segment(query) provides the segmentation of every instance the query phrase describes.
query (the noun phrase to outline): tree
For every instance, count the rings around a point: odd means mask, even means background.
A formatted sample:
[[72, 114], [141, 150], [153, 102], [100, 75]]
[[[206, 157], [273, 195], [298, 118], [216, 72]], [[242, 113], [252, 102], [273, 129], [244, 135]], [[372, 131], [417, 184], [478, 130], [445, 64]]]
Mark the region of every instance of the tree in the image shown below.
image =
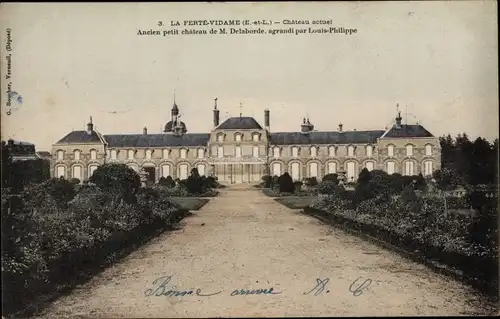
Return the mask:
[[139, 189], [141, 184], [139, 175], [131, 168], [124, 164], [109, 163], [99, 166], [88, 180], [96, 185], [104, 191], [118, 195], [123, 198], [128, 202], [135, 200], [135, 195]]
[[354, 196], [356, 203], [359, 203], [365, 200], [376, 197], [375, 196], [375, 194], [372, 190], [372, 184], [369, 183], [372, 179], [371, 173], [365, 167], [360, 173], [358, 178], [358, 182], [356, 186]]
[[191, 194], [201, 194], [205, 192], [205, 184], [198, 172], [197, 168], [193, 168], [190, 175], [187, 179], [186, 181], [186, 185], [187, 191]]
[[285, 193], [293, 193], [294, 191], [295, 186], [292, 178], [287, 171], [285, 173], [281, 175], [278, 179], [279, 189], [280, 192]]

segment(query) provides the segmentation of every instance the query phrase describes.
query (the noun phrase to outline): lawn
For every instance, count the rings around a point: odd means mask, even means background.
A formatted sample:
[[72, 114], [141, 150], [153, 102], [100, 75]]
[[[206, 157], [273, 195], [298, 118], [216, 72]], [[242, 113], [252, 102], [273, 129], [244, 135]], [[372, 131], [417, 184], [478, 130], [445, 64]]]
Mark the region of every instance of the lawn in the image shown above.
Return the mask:
[[210, 201], [210, 199], [204, 198], [181, 197], [171, 197], [170, 200], [175, 203], [179, 205], [183, 208], [189, 210], [189, 211], [198, 210]]
[[309, 206], [310, 205], [317, 199], [317, 196], [286, 196], [288, 197], [275, 198], [274, 200], [279, 203], [291, 209], [302, 209]]

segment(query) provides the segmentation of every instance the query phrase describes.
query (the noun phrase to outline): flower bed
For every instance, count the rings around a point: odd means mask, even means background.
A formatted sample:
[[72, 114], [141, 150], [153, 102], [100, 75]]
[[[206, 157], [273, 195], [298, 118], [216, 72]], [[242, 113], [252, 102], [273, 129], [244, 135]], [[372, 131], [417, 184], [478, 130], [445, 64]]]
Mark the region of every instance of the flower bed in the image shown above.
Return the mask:
[[[361, 202], [354, 210], [346, 210], [348, 206], [345, 200], [337, 197], [320, 199], [311, 207], [305, 208], [304, 212], [317, 216], [329, 223], [367, 235], [403, 250], [421, 260], [442, 263], [457, 274], [462, 273], [461, 277], [474, 286], [494, 297], [498, 298], [498, 253], [495, 239], [497, 235], [497, 231], [493, 223], [487, 228], [483, 225], [478, 226], [480, 222], [472, 216], [452, 215], [445, 215], [439, 201], [431, 199], [423, 201], [421, 209], [418, 213], [414, 213], [399, 201], [385, 202], [380, 202], [376, 199], [372, 199]], [[482, 231], [481, 237], [483, 241], [475, 240], [471, 234], [475, 228]]]
[[6, 314], [26, 308], [30, 303], [37, 303], [40, 296], [51, 295], [61, 287], [70, 286], [75, 279], [115, 261], [119, 255], [153, 235], [172, 226], [187, 214], [187, 210], [181, 208], [151, 189], [140, 189], [130, 202], [94, 187], [82, 187], [74, 198], [63, 207], [57, 205], [54, 199], [46, 193], [38, 185], [19, 195], [2, 195], [2, 269], [3, 313]]

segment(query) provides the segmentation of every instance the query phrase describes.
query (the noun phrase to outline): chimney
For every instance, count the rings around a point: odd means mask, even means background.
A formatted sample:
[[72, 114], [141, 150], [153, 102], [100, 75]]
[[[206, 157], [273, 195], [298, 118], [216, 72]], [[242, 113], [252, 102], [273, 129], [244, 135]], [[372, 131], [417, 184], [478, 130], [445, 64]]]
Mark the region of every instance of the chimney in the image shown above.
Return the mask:
[[396, 128], [399, 129], [401, 128], [401, 124], [402, 118], [400, 113], [402, 112], [398, 111], [398, 116], [396, 118]]
[[270, 129], [270, 113], [269, 109], [265, 109], [264, 114], [265, 112], [265, 129], [269, 131]]
[[214, 127], [217, 127], [219, 124], [219, 118], [220, 120], [219, 114], [219, 110], [217, 108], [217, 104], [218, 98], [215, 98], [214, 101], [215, 101], [213, 113], [213, 121]]
[[343, 125], [341, 122], [339, 125], [338, 131], [339, 129], [339, 132], [343, 132]]
[[147, 127], [144, 127], [143, 130], [143, 134], [146, 135], [147, 135]]
[[305, 118], [303, 118], [303, 123], [301, 125], [301, 133], [304, 134], [308, 134], [310, 130], [310, 124], [308, 124], [308, 120], [307, 122]]
[[88, 124], [87, 125], [87, 132], [89, 135], [92, 134], [93, 130], [92, 116], [90, 116], [90, 120]]

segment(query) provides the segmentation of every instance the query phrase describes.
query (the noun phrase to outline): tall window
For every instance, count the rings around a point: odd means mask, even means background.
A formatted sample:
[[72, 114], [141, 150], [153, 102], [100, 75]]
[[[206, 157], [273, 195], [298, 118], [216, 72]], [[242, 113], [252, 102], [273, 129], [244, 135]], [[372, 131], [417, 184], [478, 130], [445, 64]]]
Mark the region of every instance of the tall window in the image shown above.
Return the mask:
[[80, 160], [80, 152], [79, 150], [75, 150], [74, 153], [74, 158], [76, 161]]
[[429, 145], [429, 144], [425, 146], [425, 155], [427, 156], [431, 156], [432, 154], [432, 145]]
[[387, 145], [388, 155], [388, 156], [392, 156], [390, 157], [394, 156], [394, 147], [393, 145], [389, 145], [388, 147]]
[[354, 147], [352, 146], [348, 146], [348, 155], [349, 157], [353, 157], [354, 155]]
[[431, 161], [424, 161], [423, 165], [424, 167], [424, 176], [428, 176], [432, 175], [433, 171], [433, 162]]
[[374, 168], [374, 162], [370, 161], [368, 161], [367, 163], [366, 161], [365, 167], [368, 171], [372, 171]]
[[64, 152], [62, 150], [58, 150], [60, 151], [57, 151], [57, 159], [59, 160], [63, 160], [64, 156]]
[[91, 159], [92, 160], [96, 160], [97, 158], [97, 152], [96, 150], [92, 150], [90, 151]]
[[253, 141], [259, 141], [259, 134], [254, 134], [253, 137]]
[[413, 156], [413, 146], [411, 145], [407, 145], [406, 148], [406, 156]]
[[236, 148], [235, 146], [235, 157], [240, 158], [241, 156], [241, 147], [237, 146]]
[[336, 153], [335, 147], [334, 146], [330, 146], [329, 149], [329, 157], [335, 157]]
[[387, 162], [387, 173], [390, 175], [395, 173], [395, 162], [389, 161], [391, 162]]
[[366, 147], [366, 155], [367, 157], [371, 157], [373, 154], [373, 147], [369, 145], [369, 146]]
[[150, 150], [146, 150], [145, 155], [145, 156], [147, 160], [151, 160], [152, 156], [152, 151]]
[[134, 154], [135, 154], [134, 150], [128, 150], [128, 159], [134, 159]]
[[96, 170], [98, 166], [94, 164], [95, 165], [90, 165], [88, 168], [88, 177], [90, 178], [93, 174], [95, 170]]
[[204, 158], [204, 149], [198, 149], [198, 158]]
[[169, 150], [167, 149], [163, 149], [163, 157], [164, 159], [168, 159], [169, 155]]
[[185, 159], [187, 155], [187, 150], [185, 149], [181, 149], [180, 152], [180, 157], [183, 159]]
[[111, 156], [111, 152], [108, 148], [106, 151], [106, 158], [110, 158]]
[[280, 148], [278, 147], [274, 147], [273, 151], [273, 155], [275, 158], [279, 158], [280, 156]]
[[115, 150], [111, 150], [110, 155], [111, 153], [111, 159], [115, 160], [116, 158], [117, 160], [117, 151]]
[[73, 178], [76, 178], [80, 180], [81, 182], [82, 178], [82, 167], [80, 165], [76, 165], [74, 166], [73, 167]]
[[56, 178], [60, 178], [61, 177], [66, 178], [66, 168], [63, 166], [57, 166], [56, 169]]
[[337, 172], [336, 171], [337, 166], [335, 162], [329, 162], [328, 165], [328, 172], [329, 174], [333, 174]]
[[414, 162], [412, 161], [406, 161], [405, 164], [405, 170], [404, 175], [410, 176], [414, 175]]
[[310, 148], [310, 152], [312, 157], [316, 157], [317, 155], [317, 148], [314, 146]]
[[236, 134], [235, 137], [235, 141], [240, 142], [241, 140], [241, 135], [240, 134]]
[[259, 147], [257, 146], [253, 146], [253, 157], [259, 157]]
[[224, 140], [224, 135], [221, 134], [217, 136], [218, 143], [219, 142], [223, 142]]
[[224, 150], [222, 146], [221, 146], [217, 148], [217, 154], [219, 158], [223, 158], [224, 156]]
[[292, 157], [298, 157], [298, 147], [292, 147]]

